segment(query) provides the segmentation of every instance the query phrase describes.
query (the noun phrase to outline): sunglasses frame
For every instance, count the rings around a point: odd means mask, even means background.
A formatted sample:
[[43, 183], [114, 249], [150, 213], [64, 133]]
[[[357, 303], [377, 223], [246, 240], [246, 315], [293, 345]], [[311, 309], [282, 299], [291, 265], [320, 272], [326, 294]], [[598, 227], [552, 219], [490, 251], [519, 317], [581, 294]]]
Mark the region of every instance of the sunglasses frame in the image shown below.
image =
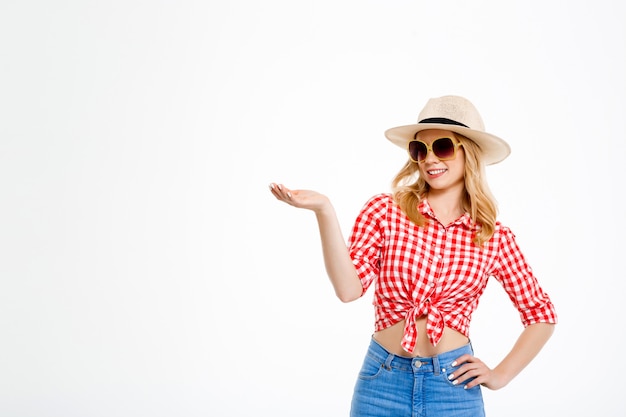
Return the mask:
[[[431, 152], [437, 159], [441, 161], [445, 161], [452, 160], [456, 158], [456, 153], [458, 148], [464, 145], [460, 142], [456, 141], [450, 137], [442, 137], [434, 140], [430, 145], [423, 141], [418, 139], [414, 139], [408, 142], [407, 147], [407, 152], [411, 160], [416, 163], [420, 163], [425, 161], [428, 155], [428, 152]], [[452, 141], [453, 147], [453, 152], [451, 157], [445, 158], [441, 158], [433, 151], [433, 146], [437, 141], [445, 139]], [[426, 149], [426, 153], [424, 159], [420, 160], [415, 160], [412, 156], [410, 150], [410, 145], [414, 142], [418, 142], [424, 145]]]

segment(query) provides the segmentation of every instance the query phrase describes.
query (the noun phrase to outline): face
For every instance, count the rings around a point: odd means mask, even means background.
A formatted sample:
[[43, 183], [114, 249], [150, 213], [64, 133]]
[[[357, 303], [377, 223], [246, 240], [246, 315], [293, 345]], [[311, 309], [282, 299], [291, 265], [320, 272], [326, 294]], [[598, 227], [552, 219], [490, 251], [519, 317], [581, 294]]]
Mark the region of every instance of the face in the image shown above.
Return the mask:
[[[440, 144], [446, 142], [439, 142], [434, 145], [435, 152], [432, 151], [433, 144], [437, 139], [444, 138], [450, 138], [454, 144], [459, 144], [458, 140], [451, 131], [430, 129], [418, 132], [416, 139], [422, 141], [430, 147], [427, 152], [424, 160], [417, 162], [421, 177], [425, 180], [432, 190], [443, 190], [458, 188], [462, 189], [464, 185], [465, 155], [462, 146], [456, 146], [456, 150], [453, 156], [446, 152], [446, 146], [440, 148]], [[434, 154], [439, 154], [442, 158], [440, 159]]]

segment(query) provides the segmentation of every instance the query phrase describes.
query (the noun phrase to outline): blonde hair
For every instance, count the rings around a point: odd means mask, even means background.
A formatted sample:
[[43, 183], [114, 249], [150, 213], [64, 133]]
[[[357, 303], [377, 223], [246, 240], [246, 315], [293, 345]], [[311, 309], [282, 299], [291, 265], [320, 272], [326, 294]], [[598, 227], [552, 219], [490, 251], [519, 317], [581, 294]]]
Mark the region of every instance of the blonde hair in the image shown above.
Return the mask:
[[[486, 179], [484, 164], [480, 156], [480, 150], [477, 144], [464, 136], [454, 133], [455, 138], [461, 143], [465, 153], [464, 192], [462, 203], [463, 209], [468, 212], [473, 222], [479, 226], [473, 239], [474, 243], [480, 246], [492, 237], [494, 232], [497, 214], [496, 200], [489, 189]], [[428, 193], [430, 187], [419, 174], [418, 164], [409, 159], [392, 181], [393, 198], [410, 220], [419, 226], [425, 226], [427, 222], [423, 215], [418, 210], [419, 203]]]

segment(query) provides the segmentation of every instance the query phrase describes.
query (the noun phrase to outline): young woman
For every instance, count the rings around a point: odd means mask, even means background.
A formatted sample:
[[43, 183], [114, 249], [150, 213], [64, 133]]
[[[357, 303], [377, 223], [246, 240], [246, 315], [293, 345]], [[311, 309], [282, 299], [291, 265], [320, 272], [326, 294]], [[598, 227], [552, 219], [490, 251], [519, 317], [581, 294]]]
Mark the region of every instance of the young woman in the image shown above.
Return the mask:
[[[504, 387], [533, 359], [551, 336], [557, 317], [549, 296], [543, 291], [518, 246], [513, 233], [496, 219], [496, 205], [485, 180], [484, 166], [502, 161], [510, 152], [508, 143], [486, 131], [478, 111], [468, 100], [457, 96], [445, 96], [429, 100], [419, 116], [418, 123], [389, 129], [385, 133], [389, 141], [408, 150], [409, 159], [392, 182], [393, 194], [377, 194], [369, 199], [358, 215], [346, 246], [332, 203], [327, 197], [315, 191], [289, 189], [283, 185], [270, 184], [271, 192], [277, 199], [295, 207], [313, 210], [318, 222], [326, 269], [339, 300], [347, 302], [360, 298], [374, 281], [375, 330], [354, 390], [351, 416], [484, 416], [481, 386], [494, 390]], [[474, 355], [469, 338], [470, 319], [490, 277], [498, 279], [519, 312], [524, 329], [513, 347], [497, 366], [491, 368]]]

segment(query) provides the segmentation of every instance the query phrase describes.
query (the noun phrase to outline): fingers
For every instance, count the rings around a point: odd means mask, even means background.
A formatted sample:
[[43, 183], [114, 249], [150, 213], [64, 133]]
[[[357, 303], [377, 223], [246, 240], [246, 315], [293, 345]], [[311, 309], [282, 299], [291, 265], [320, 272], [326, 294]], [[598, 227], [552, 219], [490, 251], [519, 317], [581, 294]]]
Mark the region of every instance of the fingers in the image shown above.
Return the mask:
[[277, 199], [288, 203], [291, 201], [292, 197], [290, 190], [285, 187], [281, 184], [270, 183], [269, 188], [272, 193]]
[[272, 193], [277, 199], [297, 208], [302, 208], [316, 211], [321, 211], [332, 207], [328, 198], [324, 195], [312, 190], [291, 190], [281, 184], [271, 183], [269, 187]]
[[470, 355], [463, 355], [453, 362], [452, 366], [462, 365], [447, 377], [451, 380], [454, 385], [462, 385], [466, 389], [472, 388], [480, 384], [482, 385], [490, 379], [491, 369], [486, 366], [482, 361], [475, 357]]

